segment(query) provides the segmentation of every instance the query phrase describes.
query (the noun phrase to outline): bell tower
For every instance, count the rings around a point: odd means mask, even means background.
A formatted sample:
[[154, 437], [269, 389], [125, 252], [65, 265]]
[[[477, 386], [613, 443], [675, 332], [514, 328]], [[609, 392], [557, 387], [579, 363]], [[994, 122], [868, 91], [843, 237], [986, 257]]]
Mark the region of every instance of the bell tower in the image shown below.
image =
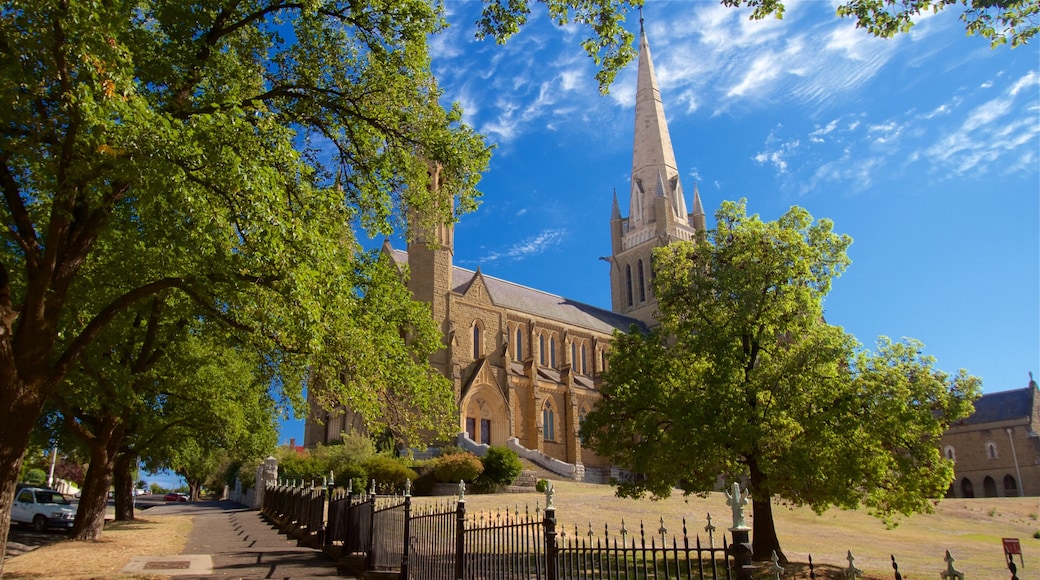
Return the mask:
[[[450, 223], [440, 223], [428, 224], [412, 214], [408, 223], [410, 229], [407, 249], [409, 272], [408, 287], [416, 301], [423, 302], [430, 305], [432, 318], [439, 327], [446, 341], [449, 334], [448, 311], [448, 296], [452, 288], [454, 225]], [[450, 377], [450, 349], [446, 343], [444, 347], [431, 355], [429, 362], [445, 376]], [[440, 165], [430, 164], [431, 188], [440, 188]]]
[[696, 185], [693, 194], [693, 213], [688, 213], [646, 35], [641, 15], [632, 167], [629, 194], [629, 212], [627, 217], [622, 217], [616, 191], [613, 200], [611, 221], [612, 254], [610, 259], [611, 275], [612, 311], [638, 319], [651, 327], [656, 325], [656, 301], [650, 286], [652, 275], [652, 250], [678, 240], [694, 239], [697, 230], [705, 227], [705, 217]]

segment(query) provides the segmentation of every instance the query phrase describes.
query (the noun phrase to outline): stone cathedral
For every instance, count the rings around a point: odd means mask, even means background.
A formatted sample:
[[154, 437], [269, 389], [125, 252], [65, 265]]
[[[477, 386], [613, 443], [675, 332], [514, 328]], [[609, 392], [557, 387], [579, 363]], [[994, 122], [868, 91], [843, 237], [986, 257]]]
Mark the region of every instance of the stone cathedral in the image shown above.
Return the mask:
[[[427, 303], [444, 336], [444, 348], [433, 355], [430, 363], [453, 382], [458, 405], [459, 445], [472, 448], [484, 445], [507, 445], [534, 462], [562, 476], [604, 483], [611, 474], [609, 463], [583, 447], [577, 431], [585, 416], [596, 404], [613, 331], [627, 331], [634, 324], [643, 328], [653, 326], [656, 304], [650, 288], [652, 248], [691, 238], [705, 227], [705, 216], [696, 187], [692, 197], [692, 211], [688, 212], [645, 33], [641, 21], [632, 166], [628, 217], [622, 215], [615, 192], [610, 219], [611, 238], [610, 275], [612, 302], [610, 311], [514, 283], [453, 265], [453, 228], [443, 226], [430, 235], [437, 239], [415, 239], [404, 252], [385, 242], [382, 250], [400, 266], [410, 269], [409, 287], [415, 299]], [[305, 446], [332, 441], [359, 427], [348, 412], [324, 410], [313, 407], [305, 428]]]

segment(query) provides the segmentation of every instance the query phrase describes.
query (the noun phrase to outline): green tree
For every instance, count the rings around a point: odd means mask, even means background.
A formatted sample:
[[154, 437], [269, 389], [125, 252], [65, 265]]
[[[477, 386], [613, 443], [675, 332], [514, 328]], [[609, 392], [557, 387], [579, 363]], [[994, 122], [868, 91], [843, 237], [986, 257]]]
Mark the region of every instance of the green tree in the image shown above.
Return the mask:
[[[479, 174], [487, 165], [491, 149], [462, 121], [459, 107], [442, 108], [427, 49], [429, 37], [444, 27], [443, 5], [425, 0], [317, 0], [303, 3], [278, 0], [91, 3], [7, 0], [0, 11], [0, 202], [0, 406], [9, 415], [0, 425], [0, 552], [5, 549], [15, 483], [34, 422], [88, 346], [117, 315], [164, 292], [174, 292], [204, 308], [268, 358], [288, 399], [298, 403], [310, 368], [326, 374], [367, 342], [365, 329], [348, 325], [358, 309], [338, 307], [358, 296], [355, 228], [385, 235], [400, 227], [407, 208], [423, 228], [449, 221], [475, 207]], [[631, 54], [614, 13], [623, 3], [613, 0], [546, 0], [558, 22], [571, 17], [615, 38], [586, 45], [607, 69], [619, 68]], [[438, 397], [436, 380], [390, 384], [390, 379], [428, 377], [420, 356], [412, 369], [387, 379], [370, 368], [354, 374], [376, 379], [368, 384], [329, 381], [310, 386], [339, 390], [338, 399], [371, 398], [368, 391], [391, 391], [400, 400], [415, 390], [417, 405]], [[503, 40], [511, 30], [494, 27], [526, 12], [526, 3], [489, 1], [488, 34]], [[414, 354], [401, 339], [393, 346], [397, 362]], [[131, 260], [136, 255], [158, 249], [166, 260]]]
[[951, 423], [970, 414], [980, 381], [962, 371], [953, 377], [937, 369], [915, 340], [893, 343], [882, 337], [874, 354], [863, 350], [842, 328], [824, 322], [822, 303], [833, 281], [850, 264], [845, 252], [852, 239], [833, 232], [829, 220], [814, 221], [805, 210], [795, 207], [773, 223], [746, 214], [744, 203], [724, 203], [716, 215], [717, 228], [695, 241], [678, 242], [654, 251], [654, 290], [658, 300], [660, 326], [647, 333], [616, 334], [602, 391], [603, 399], [587, 417], [581, 432], [594, 451], [646, 477], [618, 484], [618, 495], [667, 497], [676, 486], [687, 494], [715, 490], [719, 476], [748, 482], [754, 515], [754, 557], [767, 559], [773, 550], [783, 559], [772, 517], [773, 498], [822, 511], [831, 506], [850, 509], [863, 504], [882, 519], [931, 509], [930, 499], [943, 496], [953, 476], [952, 464], [938, 450], [942, 433]]
[[[1011, 41], [1012, 48], [1026, 43], [1040, 31], [1040, 3], [1036, 0], [844, 0], [837, 8], [837, 15], [856, 19], [856, 26], [878, 37], [891, 37], [897, 34], [908, 32], [922, 14], [932, 14], [953, 5], [961, 5], [965, 8], [960, 18], [965, 23], [968, 35], [978, 35], [990, 40], [992, 47]], [[760, 19], [770, 15], [782, 18], [785, 8], [783, 0], [722, 0], [723, 4], [729, 6], [745, 6], [753, 8], [751, 19]]]

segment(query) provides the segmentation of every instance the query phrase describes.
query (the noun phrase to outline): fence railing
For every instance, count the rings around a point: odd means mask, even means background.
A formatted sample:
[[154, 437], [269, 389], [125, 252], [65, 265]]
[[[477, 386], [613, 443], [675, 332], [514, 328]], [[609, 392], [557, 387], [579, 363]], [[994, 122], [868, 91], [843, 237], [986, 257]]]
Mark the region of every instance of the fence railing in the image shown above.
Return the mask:
[[[663, 519], [656, 531], [640, 522], [638, 531], [628, 531], [623, 523], [613, 535], [605, 526], [601, 533], [593, 530], [590, 522], [588, 531], [558, 529], [552, 487], [547, 491], [545, 508], [503, 510], [469, 515], [466, 510], [465, 487], [461, 484], [457, 500], [414, 508], [408, 488], [403, 496], [377, 495], [374, 480], [370, 491], [355, 493], [351, 490], [333, 492], [324, 487], [297, 487], [293, 484], [267, 485], [261, 510], [278, 525], [310, 545], [362, 561], [367, 570], [397, 571], [401, 580], [603, 580], [750, 580], [755, 573], [782, 579], [784, 571], [774, 553], [772, 566], [756, 570], [751, 564], [750, 528], [743, 525], [742, 505], [734, 508], [734, 526], [730, 528], [731, 540], [724, 533], [719, 546], [709, 515], [704, 542], [699, 534], [691, 536], [684, 518], [680, 535], [670, 534]], [[964, 575], [955, 569], [953, 557], [947, 551], [942, 578], [964, 580]], [[850, 551], [844, 578], [862, 578]], [[895, 580], [903, 580], [895, 556], [891, 557]], [[814, 562], [809, 557], [809, 578], [815, 578]], [[1012, 580], [1017, 578], [1013, 561], [1009, 565]]]

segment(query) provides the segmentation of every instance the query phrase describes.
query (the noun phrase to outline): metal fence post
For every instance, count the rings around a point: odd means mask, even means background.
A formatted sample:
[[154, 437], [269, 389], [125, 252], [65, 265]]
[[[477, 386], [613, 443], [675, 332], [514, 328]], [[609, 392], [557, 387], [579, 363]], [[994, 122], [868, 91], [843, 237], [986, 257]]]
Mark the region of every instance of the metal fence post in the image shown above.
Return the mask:
[[465, 538], [464, 538], [466, 514], [465, 485], [464, 481], [460, 479], [459, 486], [459, 497], [456, 510], [456, 527], [455, 550], [455, 578], [458, 580], [463, 580], [465, 572]]
[[374, 568], [374, 552], [373, 548], [374, 544], [375, 512], [376, 498], [376, 482], [374, 478], [371, 481], [369, 496], [370, 510], [369, 508], [370, 518], [367, 542], [365, 547], [366, 551], [366, 570], [370, 570]]
[[555, 507], [553, 501], [555, 491], [550, 480], [546, 493], [546, 505], [545, 514], [543, 522], [544, 528], [546, 576], [546, 580], [558, 580], [558, 568], [557, 566], [558, 554]]
[[740, 483], [732, 483], [732, 494], [728, 489], [725, 493], [727, 504], [731, 506], [733, 517], [733, 525], [730, 529], [733, 541], [729, 548], [730, 555], [734, 560], [734, 567], [738, 580], [753, 580], [754, 568], [752, 564], [752, 546], [750, 540], [750, 527], [746, 526], [743, 509], [750, 502], [747, 492], [741, 493]]
[[404, 528], [403, 530], [404, 540], [402, 552], [401, 571], [400, 576], [401, 580], [408, 580], [409, 576], [408, 564], [409, 558], [410, 537], [411, 487], [411, 480], [406, 479], [404, 494]]

